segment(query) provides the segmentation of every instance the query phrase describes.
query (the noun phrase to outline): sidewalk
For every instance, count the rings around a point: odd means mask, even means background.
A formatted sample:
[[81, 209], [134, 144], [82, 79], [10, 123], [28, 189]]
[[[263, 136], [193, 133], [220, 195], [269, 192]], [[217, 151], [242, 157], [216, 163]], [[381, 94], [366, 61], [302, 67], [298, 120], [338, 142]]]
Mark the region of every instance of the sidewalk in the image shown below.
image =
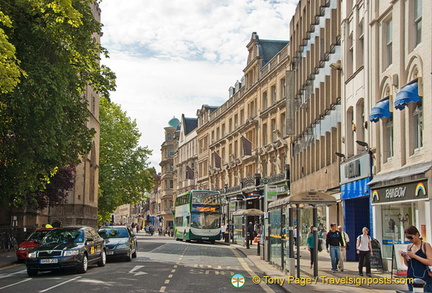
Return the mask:
[[[305, 247], [301, 247], [300, 270], [300, 279], [296, 278], [291, 280], [291, 285], [288, 281], [288, 276], [293, 276], [293, 278], [297, 276], [297, 267], [293, 274], [288, 273], [286, 274], [273, 265], [261, 259], [263, 252], [261, 246], [261, 256], [257, 256], [257, 245], [253, 244], [249, 249], [240, 245], [235, 244], [231, 244], [231, 246], [245, 255], [258, 269], [262, 271], [261, 282], [266, 282], [264, 276], [268, 276], [271, 278], [280, 278], [284, 279], [283, 287], [288, 292], [294, 293], [305, 292], [349, 292], [353, 293], [368, 292], [393, 293], [397, 290], [407, 290], [407, 285], [392, 284], [390, 278], [390, 273], [379, 270], [372, 269], [372, 278], [358, 276], [358, 262], [344, 262], [344, 272], [332, 273], [331, 268], [330, 255], [325, 251], [320, 252], [318, 256], [318, 278], [314, 279], [313, 271], [310, 267], [310, 255]], [[309, 282], [311, 283], [303, 286], [294, 283]], [[269, 287], [280, 285], [273, 284]], [[365, 273], [365, 267], [362, 272]], [[369, 286], [366, 282], [370, 282]]]
[[15, 251], [10, 251], [8, 252], [0, 252], [0, 268], [18, 263]]

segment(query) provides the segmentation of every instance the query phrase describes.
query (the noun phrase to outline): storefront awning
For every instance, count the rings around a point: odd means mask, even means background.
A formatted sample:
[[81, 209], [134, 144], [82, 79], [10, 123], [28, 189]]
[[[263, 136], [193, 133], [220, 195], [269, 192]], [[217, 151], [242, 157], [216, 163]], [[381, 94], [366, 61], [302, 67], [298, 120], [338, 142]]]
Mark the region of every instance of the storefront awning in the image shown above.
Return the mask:
[[407, 177], [416, 175], [421, 174], [426, 172], [432, 168], [432, 162], [425, 162], [427, 163], [423, 163], [403, 168], [390, 172], [382, 174], [375, 175], [373, 179], [367, 184], [370, 186], [376, 184], [380, 182], [393, 180], [395, 179]]
[[387, 97], [378, 101], [375, 106], [371, 109], [369, 120], [374, 123], [378, 122], [380, 118], [386, 117], [390, 117], [392, 114], [390, 111], [389, 102], [389, 98]]
[[402, 87], [400, 91], [396, 94], [396, 98], [394, 104], [395, 108], [399, 110], [403, 110], [408, 103], [413, 102], [417, 102], [421, 100], [421, 98], [418, 93], [418, 84], [417, 80], [415, 80]]

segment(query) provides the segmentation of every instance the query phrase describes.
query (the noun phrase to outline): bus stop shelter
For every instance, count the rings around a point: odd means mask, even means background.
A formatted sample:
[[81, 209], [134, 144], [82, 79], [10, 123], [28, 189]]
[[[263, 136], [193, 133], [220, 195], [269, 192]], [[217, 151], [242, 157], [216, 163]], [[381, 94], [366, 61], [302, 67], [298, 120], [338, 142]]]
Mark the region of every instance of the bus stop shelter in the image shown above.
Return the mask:
[[[301, 209], [308, 205], [313, 208], [313, 224], [314, 246], [318, 250], [318, 239], [317, 206], [323, 205], [327, 206], [336, 204], [336, 198], [329, 193], [321, 191], [308, 190], [310, 191], [304, 191], [288, 197], [284, 202], [289, 205], [288, 214], [288, 223], [289, 251], [288, 256], [289, 270], [291, 274], [294, 270], [294, 252], [293, 248], [294, 246], [293, 231], [294, 227], [293, 222], [293, 208], [295, 208], [297, 212], [297, 218], [300, 219], [299, 215], [300, 209]], [[300, 246], [297, 244], [297, 253], [296, 257], [297, 269], [297, 277], [300, 278]], [[318, 277], [318, 253], [314, 253], [314, 277]], [[296, 225], [300, 226], [299, 221]]]

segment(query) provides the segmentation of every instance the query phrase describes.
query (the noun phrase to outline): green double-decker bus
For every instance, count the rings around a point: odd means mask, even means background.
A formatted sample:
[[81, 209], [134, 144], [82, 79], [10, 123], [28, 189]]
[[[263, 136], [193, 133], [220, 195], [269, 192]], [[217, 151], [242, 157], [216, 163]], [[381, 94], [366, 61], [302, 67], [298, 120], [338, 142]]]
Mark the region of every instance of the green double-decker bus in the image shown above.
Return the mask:
[[198, 190], [192, 190], [177, 196], [174, 209], [174, 228], [176, 240], [181, 240], [186, 241], [195, 240], [200, 242], [205, 241], [209, 241], [213, 243], [220, 239], [221, 227], [221, 206], [220, 195], [218, 191]]

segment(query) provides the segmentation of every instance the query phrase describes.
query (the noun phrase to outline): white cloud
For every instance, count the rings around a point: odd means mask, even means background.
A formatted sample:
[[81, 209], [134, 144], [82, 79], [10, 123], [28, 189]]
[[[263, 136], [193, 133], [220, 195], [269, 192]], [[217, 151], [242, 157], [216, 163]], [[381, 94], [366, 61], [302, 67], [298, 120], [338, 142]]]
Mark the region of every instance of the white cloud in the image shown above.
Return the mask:
[[164, 128], [173, 116], [179, 118], [183, 113], [188, 117], [196, 117], [196, 110], [204, 104], [218, 106], [227, 100], [229, 87], [242, 77], [242, 71], [246, 64], [247, 54], [246, 46], [250, 39], [252, 32], [257, 32], [261, 39], [278, 39], [289, 40], [289, 23], [298, 0], [273, 1], [255, 0], [176, 0], [172, 1], [150, 0], [106, 0], [101, 3], [102, 21], [104, 25], [102, 43], [110, 51], [110, 58], [102, 61], [117, 74], [117, 91], [112, 94], [111, 99], [122, 106], [131, 118], [136, 120], [142, 134], [141, 145], [147, 146], [154, 151], [150, 161], [159, 171], [160, 147], [163, 141]]

